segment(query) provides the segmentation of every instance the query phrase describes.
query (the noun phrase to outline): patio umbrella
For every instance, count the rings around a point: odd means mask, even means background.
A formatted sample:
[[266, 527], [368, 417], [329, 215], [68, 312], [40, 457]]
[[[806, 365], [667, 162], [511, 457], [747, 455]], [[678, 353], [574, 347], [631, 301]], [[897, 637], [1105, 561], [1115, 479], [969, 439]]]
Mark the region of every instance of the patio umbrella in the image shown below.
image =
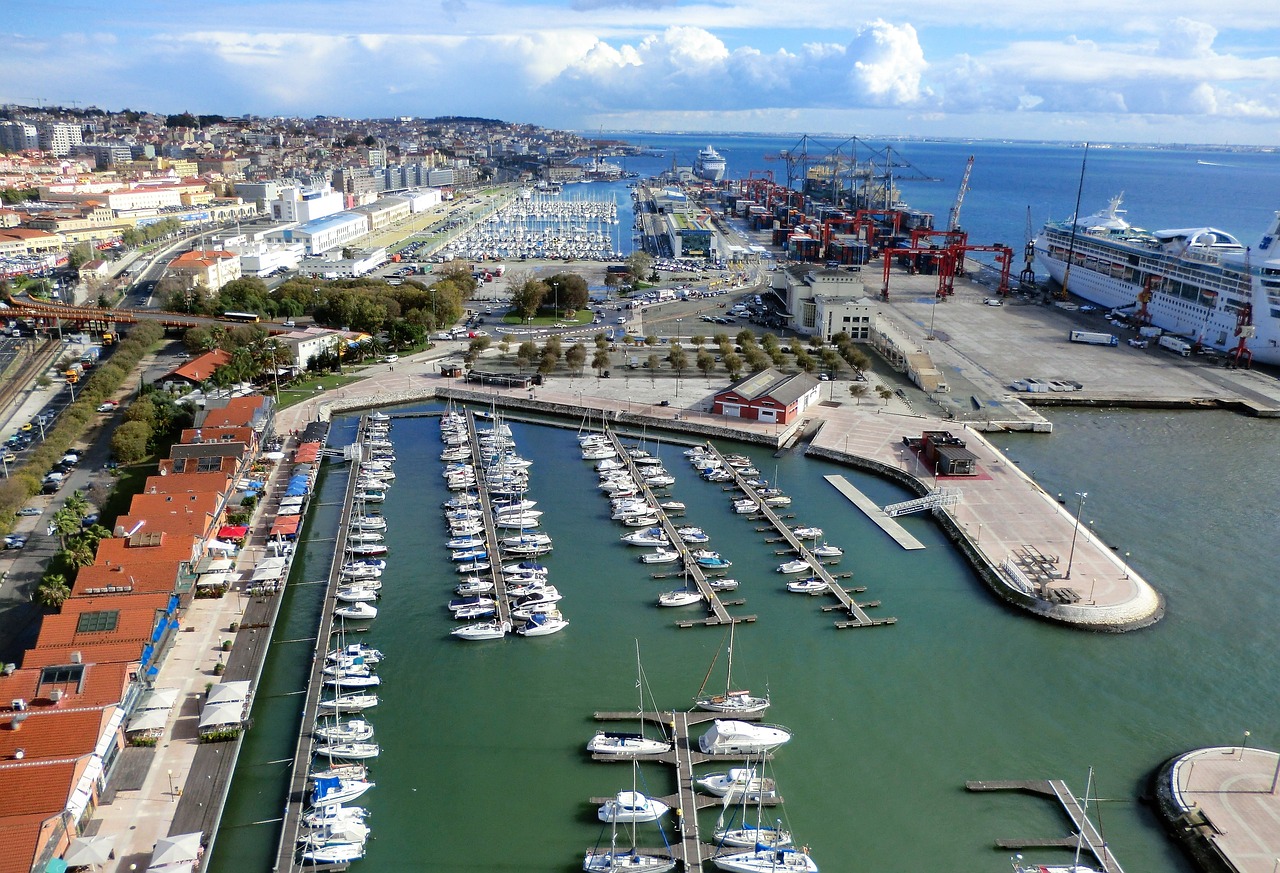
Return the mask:
[[68, 866], [96, 866], [106, 863], [110, 858], [114, 847], [115, 835], [97, 835], [89, 837], [79, 837], [73, 840], [63, 858]]
[[198, 860], [202, 835], [201, 831], [174, 836], [162, 838], [157, 841], [152, 857], [151, 866], [166, 864]]

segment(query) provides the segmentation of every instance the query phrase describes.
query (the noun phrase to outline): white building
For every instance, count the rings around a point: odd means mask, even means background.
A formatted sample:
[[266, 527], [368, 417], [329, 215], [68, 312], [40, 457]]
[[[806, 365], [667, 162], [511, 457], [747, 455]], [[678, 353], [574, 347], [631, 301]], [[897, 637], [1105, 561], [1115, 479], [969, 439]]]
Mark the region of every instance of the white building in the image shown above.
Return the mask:
[[339, 346], [346, 343], [345, 335], [341, 332], [323, 328], [310, 328], [305, 330], [295, 331], [274, 337], [291, 350], [295, 366], [301, 370], [305, 370], [311, 360], [318, 355], [336, 350]]
[[36, 150], [40, 149], [39, 133], [35, 125], [20, 121], [6, 121], [0, 123], [0, 148], [16, 152], [28, 150]]
[[341, 212], [326, 217], [310, 221], [300, 225], [275, 228], [266, 235], [267, 241], [277, 243], [303, 243], [307, 255], [316, 255], [348, 244], [366, 235], [368, 226], [367, 216], [345, 212]]
[[297, 186], [288, 186], [279, 188], [277, 198], [271, 202], [271, 214], [274, 219], [280, 221], [306, 223], [327, 217], [342, 211], [345, 205], [341, 194], [330, 190], [304, 189]]
[[816, 268], [811, 265], [796, 265], [773, 274], [772, 288], [785, 302], [791, 328], [807, 335], [819, 334], [827, 341], [843, 330], [847, 330], [853, 338], [866, 340], [874, 325], [875, 301], [866, 301], [865, 288], [861, 273], [847, 270]]
[[70, 154], [74, 147], [83, 144], [82, 130], [79, 125], [59, 122], [43, 122], [37, 125], [41, 149], [61, 157]]
[[385, 248], [359, 250], [353, 253], [355, 257], [349, 258], [335, 257], [331, 254], [323, 257], [311, 257], [303, 259], [297, 267], [302, 275], [328, 279], [347, 278], [356, 278], [369, 274], [388, 261]]
[[406, 198], [395, 196], [389, 196], [378, 199], [370, 204], [353, 208], [350, 212], [364, 215], [368, 218], [369, 233], [376, 233], [409, 217], [411, 213], [411, 202]]

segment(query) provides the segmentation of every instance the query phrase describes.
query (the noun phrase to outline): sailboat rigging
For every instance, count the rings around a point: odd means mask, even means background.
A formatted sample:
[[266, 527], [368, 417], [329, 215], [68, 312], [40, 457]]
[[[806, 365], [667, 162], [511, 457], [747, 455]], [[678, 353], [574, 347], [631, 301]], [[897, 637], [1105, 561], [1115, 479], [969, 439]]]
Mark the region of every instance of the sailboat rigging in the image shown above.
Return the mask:
[[732, 678], [735, 623], [731, 623], [728, 630], [727, 663], [725, 689], [723, 693], [704, 693], [706, 687], [719, 655], [718, 651], [711, 664], [695, 698], [696, 707], [703, 710], [741, 715], [763, 712], [771, 704], [768, 695], [760, 696], [752, 696], [748, 690], [734, 690]]

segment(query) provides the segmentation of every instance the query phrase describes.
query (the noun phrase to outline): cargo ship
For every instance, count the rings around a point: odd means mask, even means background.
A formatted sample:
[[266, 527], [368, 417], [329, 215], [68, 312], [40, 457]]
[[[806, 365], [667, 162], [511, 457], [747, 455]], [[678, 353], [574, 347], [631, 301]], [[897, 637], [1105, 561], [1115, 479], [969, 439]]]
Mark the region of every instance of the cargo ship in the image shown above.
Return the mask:
[[726, 168], [726, 162], [723, 156], [710, 145], [699, 151], [694, 169], [695, 173], [699, 178], [717, 183], [723, 179]]
[[1067, 286], [1067, 291], [1096, 304], [1189, 340], [1192, 344], [1268, 364], [1280, 364], [1280, 251], [1275, 247], [1280, 236], [1280, 212], [1255, 248], [1247, 248], [1229, 233], [1209, 226], [1151, 231], [1132, 226], [1120, 208], [1121, 198], [1116, 196], [1104, 210], [1077, 221], [1047, 222], [1035, 241], [1036, 254], [1054, 280]]

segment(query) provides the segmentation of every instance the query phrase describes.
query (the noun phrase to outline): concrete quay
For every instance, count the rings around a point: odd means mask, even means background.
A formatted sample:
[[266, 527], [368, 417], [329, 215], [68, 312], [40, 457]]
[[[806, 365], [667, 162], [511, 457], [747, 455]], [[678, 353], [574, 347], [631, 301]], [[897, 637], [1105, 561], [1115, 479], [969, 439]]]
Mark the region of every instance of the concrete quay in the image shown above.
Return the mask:
[[[777, 448], [806, 426], [821, 425], [806, 452], [893, 479], [920, 496], [938, 487], [958, 488], [964, 493], [959, 505], [935, 511], [935, 517], [994, 593], [1005, 601], [1046, 620], [1098, 631], [1125, 631], [1150, 625], [1162, 617], [1164, 605], [1159, 593], [1052, 496], [1007, 459], [973, 427], [957, 421], [914, 413], [902, 400], [850, 402], [846, 382], [831, 382], [828, 398], [808, 408], [799, 422], [788, 427], [707, 415], [713, 385], [699, 377], [684, 378], [673, 396], [671, 376], [627, 379], [554, 378], [534, 390], [486, 387], [475, 391], [459, 380], [445, 379], [434, 370], [438, 351], [398, 362], [395, 369], [369, 368], [370, 377], [337, 391], [320, 394], [281, 412], [278, 427], [284, 431], [320, 416], [366, 408], [448, 398], [571, 418], [602, 417], [614, 423], [694, 434], [701, 438], [742, 440]], [[979, 457], [977, 477], [934, 477], [903, 444], [903, 437], [917, 437], [925, 430], [951, 430]]]
[[1280, 752], [1247, 747], [1247, 732], [1241, 745], [1196, 749], [1168, 761], [1155, 776], [1157, 807], [1167, 828], [1206, 873], [1272, 873], [1280, 856], [1280, 834], [1274, 826], [1280, 815]]

